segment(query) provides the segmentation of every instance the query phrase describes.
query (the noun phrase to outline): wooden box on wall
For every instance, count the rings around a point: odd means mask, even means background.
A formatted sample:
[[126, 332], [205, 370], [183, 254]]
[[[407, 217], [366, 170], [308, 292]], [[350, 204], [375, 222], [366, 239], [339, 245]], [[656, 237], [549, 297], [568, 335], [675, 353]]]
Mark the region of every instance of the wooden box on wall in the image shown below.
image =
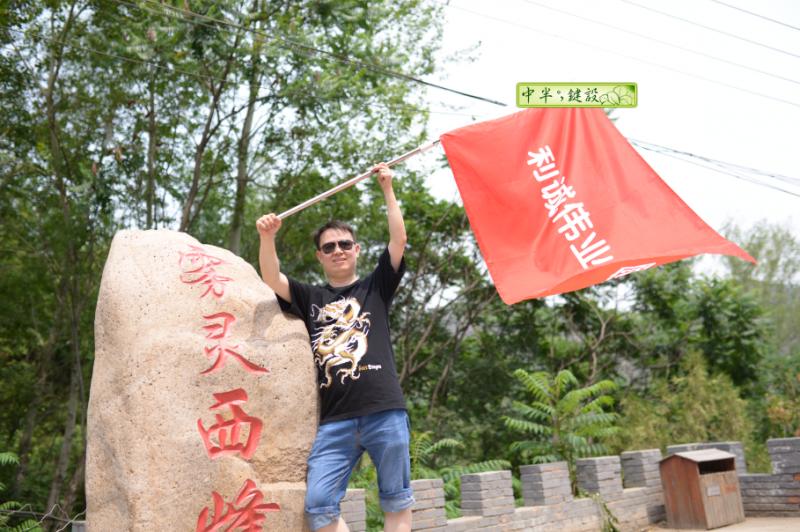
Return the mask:
[[745, 518], [733, 454], [715, 449], [675, 453], [660, 461], [660, 472], [668, 524], [671, 528], [700, 528], [711, 529], [743, 521]]

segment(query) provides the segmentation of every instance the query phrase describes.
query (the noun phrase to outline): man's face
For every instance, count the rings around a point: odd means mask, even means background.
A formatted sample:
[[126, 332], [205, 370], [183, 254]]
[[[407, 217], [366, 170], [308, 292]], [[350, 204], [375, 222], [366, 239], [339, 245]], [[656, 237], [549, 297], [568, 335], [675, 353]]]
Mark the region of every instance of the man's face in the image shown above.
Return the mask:
[[[355, 274], [357, 258], [360, 252], [360, 248], [359, 244], [355, 244], [348, 250], [343, 250], [340, 242], [347, 241], [353, 242], [353, 236], [349, 231], [338, 229], [327, 229], [320, 235], [320, 249], [316, 251], [316, 255], [321, 264], [326, 275], [330, 279], [337, 279]], [[334, 248], [330, 253], [324, 253], [326, 248]]]

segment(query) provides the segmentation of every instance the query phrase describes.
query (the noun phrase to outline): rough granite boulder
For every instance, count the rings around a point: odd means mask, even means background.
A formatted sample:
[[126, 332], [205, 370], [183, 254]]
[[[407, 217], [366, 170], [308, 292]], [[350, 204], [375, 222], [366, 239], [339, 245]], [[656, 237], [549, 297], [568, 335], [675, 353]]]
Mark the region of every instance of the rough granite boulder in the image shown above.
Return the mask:
[[303, 323], [282, 315], [273, 294], [249, 263], [223, 249], [202, 244], [187, 234], [168, 231], [127, 231], [115, 235], [102, 277], [95, 322], [96, 349], [88, 414], [88, 446], [86, 470], [87, 521], [89, 532], [166, 530], [179, 531], [225, 529], [254, 521], [266, 530], [304, 531], [303, 508], [307, 456], [316, 431], [318, 406], [315, 371]]

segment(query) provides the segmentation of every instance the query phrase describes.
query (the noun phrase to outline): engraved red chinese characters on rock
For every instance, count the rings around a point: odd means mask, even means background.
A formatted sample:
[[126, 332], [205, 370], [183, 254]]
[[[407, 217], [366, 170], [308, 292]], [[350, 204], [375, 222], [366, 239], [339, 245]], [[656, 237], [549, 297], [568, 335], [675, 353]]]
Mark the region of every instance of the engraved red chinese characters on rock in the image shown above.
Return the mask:
[[266, 513], [272, 511], [280, 511], [280, 506], [276, 503], [263, 503], [263, 494], [255, 488], [255, 483], [248, 478], [233, 503], [224, 503], [222, 496], [216, 492], [211, 493], [214, 500], [214, 513], [209, 524], [209, 510], [208, 506], [202, 510], [198, 518], [196, 532], [214, 532], [222, 530], [226, 527], [231, 531], [240, 529], [250, 532], [260, 532], [263, 528], [263, 523], [266, 518]]
[[204, 297], [210, 293], [217, 298], [224, 296], [225, 284], [233, 279], [221, 275], [217, 273], [215, 267], [226, 262], [207, 253], [202, 247], [189, 245], [189, 252], [179, 252], [180, 256], [179, 263], [181, 270], [180, 278], [183, 283], [190, 284], [199, 284], [206, 287], [206, 291], [202, 293], [200, 297]]
[[[227, 406], [234, 417], [226, 421], [219, 413], [215, 414], [216, 422], [207, 429], [203, 425], [202, 420], [198, 418], [197, 425], [208, 454], [212, 460], [222, 456], [239, 454], [245, 459], [250, 459], [254, 453], [259, 440], [263, 424], [261, 420], [255, 417], [249, 416], [238, 406], [248, 401], [248, 397], [245, 391], [240, 388], [231, 391], [213, 394], [217, 402], [208, 410], [217, 410]], [[247, 440], [241, 443], [242, 429], [247, 429]], [[216, 444], [212, 441], [212, 437], [216, 437]]]
[[203, 317], [204, 319], [212, 322], [217, 320], [217, 323], [212, 323], [203, 327], [207, 332], [206, 337], [216, 343], [205, 346], [204, 351], [208, 357], [218, 356], [212, 366], [200, 373], [207, 374], [224, 367], [225, 361], [229, 357], [234, 357], [248, 371], [254, 373], [268, 373], [269, 370], [253, 363], [246, 359], [243, 355], [236, 351], [240, 345], [227, 345], [224, 340], [230, 336], [229, 328], [236, 320], [235, 316], [227, 312], [221, 312]]

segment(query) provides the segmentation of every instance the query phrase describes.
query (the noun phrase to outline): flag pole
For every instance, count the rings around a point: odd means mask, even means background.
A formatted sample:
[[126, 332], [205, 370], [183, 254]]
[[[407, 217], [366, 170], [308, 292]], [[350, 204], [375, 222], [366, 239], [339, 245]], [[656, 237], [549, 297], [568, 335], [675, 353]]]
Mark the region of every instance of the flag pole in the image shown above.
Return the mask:
[[[328, 190], [318, 195], [279, 214], [278, 218], [283, 219], [304, 209], [332, 195], [350, 187], [367, 178], [373, 174], [371, 170], [339, 184]], [[414, 149], [387, 162], [388, 167], [396, 165], [416, 155], [426, 152], [439, 144], [440, 140], [437, 139], [429, 143], [424, 144]]]

